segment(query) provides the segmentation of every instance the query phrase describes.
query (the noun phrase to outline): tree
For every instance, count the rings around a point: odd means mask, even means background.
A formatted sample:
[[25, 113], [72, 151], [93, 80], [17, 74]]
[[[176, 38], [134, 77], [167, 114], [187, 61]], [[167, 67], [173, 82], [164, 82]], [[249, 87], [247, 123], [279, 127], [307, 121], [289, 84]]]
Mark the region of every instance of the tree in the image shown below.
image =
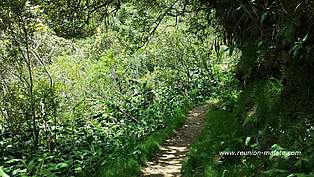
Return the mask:
[[37, 147], [39, 143], [39, 128], [38, 123], [40, 108], [37, 92], [35, 89], [35, 80], [34, 69], [38, 66], [44, 67], [50, 81], [50, 85], [48, 87], [52, 88], [53, 84], [52, 79], [44, 63], [36, 51], [36, 47], [33, 36], [34, 33], [40, 25], [40, 19], [38, 13], [40, 11], [38, 6], [34, 6], [27, 1], [17, 0], [12, 1], [2, 1], [0, 9], [1, 10], [0, 19], [2, 23], [0, 30], [0, 43], [1, 47], [0, 56], [0, 61], [2, 65], [1, 70], [1, 79], [0, 83], [1, 87], [0, 94], [2, 99], [1, 106], [1, 115], [11, 126], [9, 127], [12, 134], [12, 139], [19, 137], [22, 133], [27, 135], [23, 138], [27, 138], [28, 132], [22, 132], [24, 123], [27, 123], [28, 127], [32, 129], [31, 133], [32, 140], [34, 147]]

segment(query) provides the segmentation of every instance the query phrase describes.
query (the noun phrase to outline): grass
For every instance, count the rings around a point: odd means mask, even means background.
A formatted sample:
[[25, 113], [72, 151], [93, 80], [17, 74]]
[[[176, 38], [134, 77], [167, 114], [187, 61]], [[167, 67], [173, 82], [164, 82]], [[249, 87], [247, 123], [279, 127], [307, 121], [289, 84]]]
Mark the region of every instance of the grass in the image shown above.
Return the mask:
[[[246, 145], [247, 137], [254, 137], [249, 128], [243, 127], [234, 111], [233, 112], [211, 109], [208, 113], [205, 127], [198, 141], [192, 147], [183, 166], [183, 177], [246, 177], [250, 176], [255, 177], [300, 177], [314, 177], [313, 172], [306, 172], [309, 174], [305, 174], [303, 169], [297, 169], [293, 171], [289, 171], [289, 168], [295, 164], [294, 158], [288, 159], [281, 157], [275, 158], [271, 158], [263, 156], [220, 156], [219, 151], [255, 150], [253, 146], [256, 144], [258, 145], [256, 141], [252, 141], [251, 145]], [[259, 148], [257, 150], [264, 150]]]
[[[183, 177], [218, 177], [225, 176], [227, 172], [225, 168], [221, 168], [222, 162], [218, 154], [220, 150], [221, 151], [225, 144], [230, 144], [235, 141], [241, 141], [237, 138], [238, 134], [238, 125], [235, 121], [233, 114], [231, 112], [214, 110], [209, 110], [207, 116], [206, 125], [197, 143], [193, 145], [183, 166]], [[238, 176], [235, 174], [231, 175], [232, 171], [228, 169], [229, 176]], [[226, 163], [224, 167], [228, 166]]]
[[147, 160], [151, 159], [154, 154], [158, 151], [161, 144], [170, 136], [174, 133], [174, 130], [181, 126], [184, 122], [189, 109], [192, 107], [187, 105], [185, 108], [181, 108], [176, 110], [176, 115], [165, 129], [160, 130], [156, 132], [151, 135], [144, 141], [138, 145], [135, 149], [139, 152], [135, 159], [132, 155], [130, 156], [122, 157], [110, 161], [105, 163], [101, 168], [98, 175], [100, 177], [136, 177], [140, 176], [140, 172], [141, 168]]

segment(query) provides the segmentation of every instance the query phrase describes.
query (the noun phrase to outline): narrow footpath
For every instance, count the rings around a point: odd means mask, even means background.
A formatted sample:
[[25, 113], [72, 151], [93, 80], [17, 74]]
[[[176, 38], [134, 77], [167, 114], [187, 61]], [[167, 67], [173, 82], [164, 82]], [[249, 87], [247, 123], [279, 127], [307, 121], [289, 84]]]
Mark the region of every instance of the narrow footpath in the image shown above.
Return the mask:
[[180, 177], [181, 173], [182, 165], [185, 157], [189, 150], [190, 146], [199, 136], [203, 129], [205, 118], [208, 109], [208, 105], [204, 105], [195, 108], [191, 110], [187, 116], [186, 120], [182, 127], [176, 130], [175, 134], [171, 137], [165, 141], [164, 145], [161, 145], [160, 150], [156, 155], [151, 161], [147, 162], [145, 167], [142, 171], [142, 177]]

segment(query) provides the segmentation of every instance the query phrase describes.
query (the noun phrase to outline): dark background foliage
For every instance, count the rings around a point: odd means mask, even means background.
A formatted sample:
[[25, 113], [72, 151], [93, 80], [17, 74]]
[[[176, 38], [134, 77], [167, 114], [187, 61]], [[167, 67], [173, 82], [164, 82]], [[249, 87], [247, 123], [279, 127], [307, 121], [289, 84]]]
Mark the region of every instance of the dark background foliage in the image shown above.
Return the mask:
[[[13, 176], [67, 176], [82, 175], [97, 171], [94, 164], [103, 165], [123, 156], [140, 161], [145, 148], [138, 150], [137, 143], [144, 143], [155, 133], [164, 130], [175, 122], [173, 118], [187, 107], [211, 98], [222, 100], [221, 109], [232, 112], [232, 120], [236, 122], [235, 133], [226, 131], [226, 139], [217, 139], [217, 143], [221, 141], [228, 142], [226, 146], [248, 149], [263, 150], [275, 147], [302, 151], [302, 156], [275, 159], [266, 157], [256, 158], [242, 157], [238, 159], [223, 159], [224, 165], [210, 169], [219, 172], [235, 167], [241, 172], [223, 173], [231, 176], [235, 174], [250, 176], [288, 176], [309, 174], [313, 168], [313, 73], [313, 35], [314, 5], [313, 1], [283, 0], [231, 0], [209, 1], [195, 0], [155, 1], [85, 0], [65, 1], [35, 0], [31, 1], [19, 0], [5, 0], [0, 2], [0, 87], [1, 106], [0, 127], [1, 165], [7, 173]], [[235, 139], [245, 140], [248, 136], [253, 146], [247, 147]], [[226, 147], [217, 145], [216, 150]], [[126, 163], [134, 164], [132, 160]]]

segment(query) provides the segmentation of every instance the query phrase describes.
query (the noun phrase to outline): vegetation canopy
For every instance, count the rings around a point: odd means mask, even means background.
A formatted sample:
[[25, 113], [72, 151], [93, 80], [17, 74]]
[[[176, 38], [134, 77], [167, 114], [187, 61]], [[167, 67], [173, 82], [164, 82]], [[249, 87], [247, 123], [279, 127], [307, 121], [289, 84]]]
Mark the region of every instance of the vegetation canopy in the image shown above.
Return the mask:
[[[113, 0], [0, 0], [0, 158], [0, 176], [140, 176], [141, 166], [152, 157], [163, 141], [173, 134], [173, 130], [181, 126], [188, 109], [209, 100], [217, 102], [211, 106], [202, 136], [192, 147], [181, 172], [186, 176], [279, 176], [300, 177], [313, 175], [314, 159], [313, 147], [314, 85], [313, 74], [314, 26], [314, 2], [307, 0], [158, 0], [151, 1]], [[301, 151], [300, 156], [221, 156], [218, 152], [239, 150], [272, 151], [278, 150]]]

